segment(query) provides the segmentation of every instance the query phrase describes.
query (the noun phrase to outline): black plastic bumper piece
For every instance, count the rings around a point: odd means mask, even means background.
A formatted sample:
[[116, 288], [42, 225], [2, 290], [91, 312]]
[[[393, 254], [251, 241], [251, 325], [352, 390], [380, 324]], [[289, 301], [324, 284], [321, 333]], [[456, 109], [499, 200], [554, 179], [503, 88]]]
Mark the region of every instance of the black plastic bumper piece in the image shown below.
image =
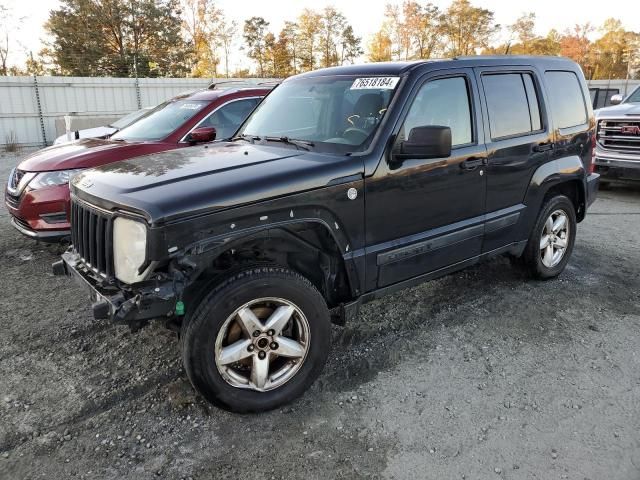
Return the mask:
[[63, 260], [55, 261], [52, 265], [52, 270], [54, 275], [57, 276], [62, 276], [67, 275], [65, 264]]
[[596, 173], [591, 173], [587, 178], [587, 208], [593, 204], [596, 199], [599, 186], [600, 179], [600, 175]]
[[604, 181], [632, 185], [640, 185], [640, 160], [639, 162], [629, 163], [629, 165], [624, 167], [619, 165], [614, 166], [602, 165], [597, 165], [595, 171], [601, 175], [601, 180]]
[[62, 254], [62, 260], [52, 263], [53, 275], [65, 275], [74, 279], [83, 289], [87, 291], [91, 300], [93, 316], [97, 320], [107, 319], [117, 323], [129, 324], [133, 328], [138, 328], [152, 318], [165, 318], [170, 317], [174, 314], [177, 295], [172, 281], [154, 281], [144, 282], [136, 287], [126, 291], [113, 285], [104, 288], [79, 259], [78, 255], [70, 250]]

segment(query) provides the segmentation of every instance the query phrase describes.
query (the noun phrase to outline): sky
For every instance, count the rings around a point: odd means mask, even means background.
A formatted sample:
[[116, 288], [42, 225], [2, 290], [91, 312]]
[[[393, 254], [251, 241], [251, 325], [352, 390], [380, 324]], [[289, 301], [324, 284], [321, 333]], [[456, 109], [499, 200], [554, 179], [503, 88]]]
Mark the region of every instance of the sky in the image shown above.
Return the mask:
[[[496, 22], [502, 25], [508, 25], [524, 12], [532, 11], [536, 14], [537, 34], [544, 35], [551, 28], [561, 31], [577, 23], [581, 24], [589, 22], [599, 27], [606, 18], [613, 16], [621, 20], [625, 28], [629, 30], [640, 31], [640, 0], [630, 0], [612, 4], [614, 8], [606, 9], [607, 3], [600, 0], [536, 0], [532, 1], [512, 0], [471, 0], [472, 4], [494, 11]], [[390, 0], [344, 0], [340, 1], [322, 0], [304, 1], [294, 0], [218, 0], [217, 4], [228, 16], [242, 25], [245, 19], [252, 16], [262, 16], [270, 23], [270, 27], [274, 32], [278, 32], [286, 20], [294, 20], [306, 6], [317, 10], [329, 5], [335, 6], [344, 13], [358, 35], [362, 37], [365, 46], [383, 21], [384, 7]], [[13, 55], [10, 55], [9, 64], [21, 63], [26, 53], [31, 50], [35, 53], [41, 48], [45, 33], [42, 26], [48, 17], [49, 10], [56, 8], [60, 3], [56, 0], [0, 0], [0, 4], [8, 5], [20, 17], [24, 17], [23, 23], [13, 34], [17, 43], [12, 43]], [[248, 62], [241, 53], [235, 52], [231, 62], [231, 68], [246, 67]], [[450, 4], [450, 0], [430, 0], [443, 10]], [[392, 3], [402, 4], [402, 0], [391, 0]]]

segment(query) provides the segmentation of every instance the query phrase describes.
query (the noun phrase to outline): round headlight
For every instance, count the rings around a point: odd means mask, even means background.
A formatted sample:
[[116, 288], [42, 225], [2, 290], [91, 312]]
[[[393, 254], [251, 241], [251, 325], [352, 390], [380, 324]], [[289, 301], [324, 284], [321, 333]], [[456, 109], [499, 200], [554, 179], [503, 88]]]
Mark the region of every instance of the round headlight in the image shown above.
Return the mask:
[[130, 284], [138, 282], [144, 279], [146, 272], [139, 273], [139, 269], [144, 264], [146, 257], [147, 231], [145, 224], [141, 222], [121, 217], [117, 217], [114, 222], [113, 229], [113, 247], [115, 275], [120, 281]]

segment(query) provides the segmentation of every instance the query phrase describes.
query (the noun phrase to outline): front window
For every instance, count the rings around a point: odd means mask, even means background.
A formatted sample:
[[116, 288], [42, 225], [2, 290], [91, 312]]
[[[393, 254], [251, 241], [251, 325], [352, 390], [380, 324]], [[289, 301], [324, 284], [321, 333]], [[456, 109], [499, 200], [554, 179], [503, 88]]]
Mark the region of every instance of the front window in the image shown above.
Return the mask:
[[625, 101], [624, 103], [640, 103], [640, 87], [638, 87]]
[[398, 77], [325, 76], [295, 79], [285, 82], [273, 91], [262, 103], [247, 121], [240, 131], [238, 136], [245, 140], [263, 142], [287, 142], [292, 141], [318, 151], [342, 153], [364, 150], [370, 142], [382, 120], [399, 81]]
[[198, 113], [210, 103], [205, 101], [183, 100], [165, 102], [155, 108], [142, 118], [111, 137], [112, 140], [138, 141], [147, 141], [160, 140], [165, 138], [181, 126], [188, 120]]
[[255, 107], [259, 100], [258, 98], [249, 98], [247, 99], [235, 100], [221, 107], [216, 110], [199, 124], [198, 127], [214, 127], [216, 130], [216, 139], [226, 139], [230, 138]]
[[119, 130], [123, 129], [128, 126], [132, 124], [146, 114], [149, 113], [150, 109], [140, 109], [142, 110], [135, 111], [126, 115], [110, 124], [109, 126]]
[[447, 126], [451, 128], [452, 144], [453, 148], [471, 143], [473, 139], [473, 133], [470, 101], [467, 84], [465, 77], [450, 77], [430, 81], [421, 87], [408, 113], [399, 135], [398, 141], [406, 141], [412, 129], [416, 127], [427, 126]]

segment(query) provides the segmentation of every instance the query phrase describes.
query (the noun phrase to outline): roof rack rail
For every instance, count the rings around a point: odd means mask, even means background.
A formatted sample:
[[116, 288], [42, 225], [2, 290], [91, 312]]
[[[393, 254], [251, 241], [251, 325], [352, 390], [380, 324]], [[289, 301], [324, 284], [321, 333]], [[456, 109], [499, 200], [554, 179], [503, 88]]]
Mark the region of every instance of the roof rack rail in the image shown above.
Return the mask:
[[245, 84], [249, 83], [249, 82], [242, 80], [226, 80], [224, 81], [217, 81], [210, 84], [207, 88], [210, 89], [215, 89], [218, 87], [223, 86], [229, 84]]
[[255, 85], [270, 87], [268, 86], [272, 86], [274, 87], [279, 85], [282, 81], [283, 80], [272, 80], [270, 81], [260, 82]]
[[261, 82], [252, 81], [248, 80], [225, 80], [221, 81], [217, 81], [210, 84], [207, 89], [211, 90], [223, 88], [244, 87], [267, 87], [271, 86], [275, 87], [282, 81], [278, 80], [273, 80]]

